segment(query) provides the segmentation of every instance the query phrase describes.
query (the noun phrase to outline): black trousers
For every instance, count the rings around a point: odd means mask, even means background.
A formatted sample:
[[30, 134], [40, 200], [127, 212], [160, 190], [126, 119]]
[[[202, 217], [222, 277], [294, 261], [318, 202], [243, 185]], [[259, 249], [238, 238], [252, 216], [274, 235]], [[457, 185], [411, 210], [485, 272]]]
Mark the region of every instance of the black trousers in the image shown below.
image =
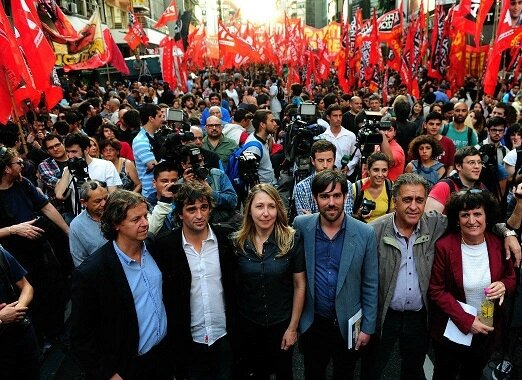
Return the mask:
[[189, 358], [189, 363], [188, 378], [191, 380], [227, 380], [232, 378], [232, 372], [233, 356], [231, 347], [228, 336], [224, 336], [210, 346], [203, 344], [192, 342], [191, 352]]
[[354, 373], [356, 362], [359, 356], [359, 351], [347, 350], [347, 342], [343, 339], [338, 325], [335, 320], [326, 319], [316, 314], [313, 322], [311, 326], [300, 338], [300, 346], [304, 355], [305, 377], [306, 380], [326, 380], [326, 370], [331, 358], [333, 361], [333, 380], [350, 380], [354, 378]]
[[277, 380], [292, 380], [292, 348], [286, 351], [281, 349], [281, 344], [283, 336], [289, 324], [289, 320], [270, 326], [262, 326], [244, 318], [240, 317], [237, 330], [239, 344], [238, 349], [239, 360], [238, 369], [238, 374], [240, 379], [269, 379], [272, 373], [276, 374]]
[[24, 325], [17, 323], [3, 325], [0, 331], [0, 358], [1, 378], [7, 380], [16, 380], [20, 379], [37, 380], [41, 377], [39, 373], [40, 368], [39, 361], [40, 352], [34, 329], [32, 325]]
[[173, 353], [165, 337], [159, 344], [155, 346], [145, 354], [137, 357], [135, 364], [134, 379], [148, 379], [171, 380], [174, 376]]
[[491, 355], [491, 351], [487, 347], [488, 336], [478, 334], [473, 337], [471, 346], [465, 346], [454, 343], [444, 338], [442, 342], [433, 341], [433, 345], [435, 357], [433, 380], [449, 380], [459, 378], [459, 380], [481, 380], [483, 369], [486, 366]]
[[369, 348], [369, 356], [363, 359], [363, 366], [366, 368], [371, 368], [370, 379], [380, 379], [396, 343], [399, 342], [399, 349], [401, 360], [401, 373], [396, 375], [395, 379], [412, 380], [426, 380], [423, 367], [429, 344], [429, 338], [427, 326], [427, 314], [424, 308], [419, 311], [412, 311], [398, 312], [388, 308], [383, 326], [381, 339], [375, 339], [371, 344]]

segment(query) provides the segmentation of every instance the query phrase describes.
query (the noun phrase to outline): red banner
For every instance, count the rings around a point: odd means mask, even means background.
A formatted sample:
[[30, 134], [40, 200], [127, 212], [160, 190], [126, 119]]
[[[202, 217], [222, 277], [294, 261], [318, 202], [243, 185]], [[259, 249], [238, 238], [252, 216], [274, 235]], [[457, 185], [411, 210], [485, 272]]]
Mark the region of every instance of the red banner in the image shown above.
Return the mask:
[[128, 13], [129, 24], [128, 27], [128, 31], [124, 38], [124, 39], [128, 44], [131, 50], [135, 50], [138, 46], [142, 44], [146, 46], [148, 45], [148, 38], [139, 21], [136, 16], [133, 12], [129, 6]]
[[176, 3], [176, 0], [172, 0], [169, 6], [167, 7], [154, 26], [154, 28], [167, 25], [168, 22], [176, 22], [178, 19], [178, 11]]

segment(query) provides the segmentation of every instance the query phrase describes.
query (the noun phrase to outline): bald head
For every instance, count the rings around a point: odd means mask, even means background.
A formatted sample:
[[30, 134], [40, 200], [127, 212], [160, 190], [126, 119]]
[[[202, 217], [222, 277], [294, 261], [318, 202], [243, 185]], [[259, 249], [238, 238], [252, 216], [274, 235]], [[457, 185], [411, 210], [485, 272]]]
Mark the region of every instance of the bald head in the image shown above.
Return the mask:
[[361, 98], [357, 96], [353, 96], [350, 100], [350, 109], [352, 113], [357, 114], [361, 111], [363, 106], [363, 102]]

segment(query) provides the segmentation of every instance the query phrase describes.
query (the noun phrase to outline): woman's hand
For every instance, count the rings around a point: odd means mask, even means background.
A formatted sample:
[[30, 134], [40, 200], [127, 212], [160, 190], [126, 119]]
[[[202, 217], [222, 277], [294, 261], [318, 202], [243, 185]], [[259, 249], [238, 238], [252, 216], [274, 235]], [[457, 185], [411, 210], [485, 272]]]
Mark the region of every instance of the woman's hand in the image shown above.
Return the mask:
[[488, 333], [493, 331], [495, 329], [492, 327], [490, 327], [482, 323], [478, 318], [479, 317], [475, 317], [475, 319], [469, 331], [473, 334], [482, 334], [487, 335]]
[[497, 281], [490, 284], [490, 285], [486, 290], [486, 296], [489, 300], [500, 299], [499, 301], [499, 305], [502, 305], [503, 302], [506, 289], [505, 285], [500, 281]]
[[298, 335], [296, 330], [287, 329], [284, 334], [281, 345], [281, 349], [286, 351], [296, 343]]

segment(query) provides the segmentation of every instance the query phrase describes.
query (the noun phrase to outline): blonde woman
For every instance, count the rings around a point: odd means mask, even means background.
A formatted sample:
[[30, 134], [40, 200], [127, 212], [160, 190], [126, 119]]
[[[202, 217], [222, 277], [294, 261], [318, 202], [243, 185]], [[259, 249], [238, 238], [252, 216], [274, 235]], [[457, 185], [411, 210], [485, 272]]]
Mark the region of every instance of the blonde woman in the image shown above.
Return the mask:
[[259, 184], [252, 188], [247, 199], [243, 223], [239, 231], [233, 235], [238, 259], [237, 267], [238, 311], [238, 337], [240, 361], [239, 368], [241, 378], [252, 378], [261, 379], [268, 378], [272, 374], [276, 374], [278, 380], [285, 379], [292, 380], [292, 348], [297, 340], [297, 330], [305, 298], [305, 266], [302, 242], [293, 228], [289, 227], [286, 212], [279, 194], [273, 186], [266, 184]]

